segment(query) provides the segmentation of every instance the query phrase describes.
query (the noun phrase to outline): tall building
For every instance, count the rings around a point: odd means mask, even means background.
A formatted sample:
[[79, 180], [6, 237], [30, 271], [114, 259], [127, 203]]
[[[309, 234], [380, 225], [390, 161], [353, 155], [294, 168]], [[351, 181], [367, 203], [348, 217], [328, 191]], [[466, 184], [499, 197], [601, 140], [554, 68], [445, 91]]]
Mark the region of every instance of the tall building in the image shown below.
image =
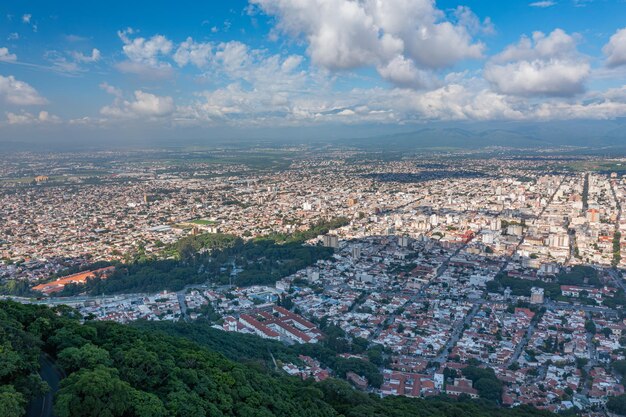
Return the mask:
[[568, 248], [569, 246], [569, 241], [570, 239], [568, 234], [564, 233], [554, 233], [549, 235], [548, 241], [548, 245], [552, 248]]
[[502, 224], [501, 219], [497, 218], [493, 219], [491, 219], [489, 229], [493, 231], [497, 231], [501, 229], [502, 228]]
[[326, 247], [336, 248], [339, 246], [338, 243], [338, 236], [334, 235], [324, 235], [323, 238], [323, 245]]
[[398, 245], [401, 247], [408, 247], [410, 242], [409, 237], [407, 236], [400, 236], [398, 239]]

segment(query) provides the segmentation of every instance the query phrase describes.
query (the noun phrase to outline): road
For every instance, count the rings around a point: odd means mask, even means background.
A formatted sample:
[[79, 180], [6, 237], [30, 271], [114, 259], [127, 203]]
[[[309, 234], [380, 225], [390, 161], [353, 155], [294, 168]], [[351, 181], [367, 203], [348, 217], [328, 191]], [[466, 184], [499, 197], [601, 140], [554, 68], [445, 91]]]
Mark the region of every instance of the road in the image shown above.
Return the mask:
[[53, 408], [53, 401], [55, 393], [58, 391], [60, 382], [62, 375], [60, 371], [46, 354], [41, 356], [40, 360], [41, 368], [39, 373], [42, 379], [49, 385], [50, 389], [48, 393], [41, 397], [36, 398], [29, 404], [26, 417], [54, 417]]
[[[450, 255], [440, 265], [434, 278], [432, 279], [402, 305], [401, 310], [412, 304], [428, 298], [425, 297], [425, 292], [432, 282], [444, 274], [448, 267], [450, 260], [459, 254], [461, 250], [465, 248], [468, 245], [469, 241], [461, 245]], [[385, 329], [389, 326], [394, 323], [397, 313], [395, 312], [389, 315], [378, 327], [371, 337], [374, 341], [382, 332]]]
[[177, 293], [177, 298], [180, 306], [181, 314], [182, 317], [185, 322], [189, 322], [190, 321], [190, 317], [187, 313], [187, 306], [185, 300], [185, 296], [186, 290], [184, 290]]
[[536, 317], [534, 317], [531, 323], [523, 337], [517, 345], [515, 349], [513, 354], [506, 363], [507, 368], [517, 361], [523, 350], [527, 345], [535, 329], [536, 325], [538, 321]]
[[[610, 181], [611, 189], [617, 208], [617, 214], [615, 224], [615, 228], [614, 233], [618, 233], [620, 230], [621, 217], [622, 213], [622, 209], [620, 201], [617, 196], [615, 189], [615, 185], [613, 181]], [[613, 269], [609, 272], [614, 281], [622, 290], [626, 291], [626, 287], [622, 278], [619, 273], [617, 269], [617, 265], [615, 265]]]
[[[593, 338], [594, 334], [590, 332], [586, 332], [586, 337], [587, 345], [588, 349], [589, 359], [588, 363], [584, 367], [584, 369], [586, 374], [586, 378], [583, 383], [583, 388], [581, 394], [586, 396], [591, 388], [593, 378], [589, 374], [590, 370], [597, 365], [597, 355], [595, 346], [593, 343]], [[591, 321], [592, 317], [590, 312], [586, 312], [586, 319]]]
[[463, 333], [464, 329], [466, 325], [470, 325], [475, 316], [480, 308], [480, 304], [476, 303], [464, 318], [461, 322], [458, 323], [454, 329], [450, 338], [442, 350], [439, 354], [435, 359], [434, 362], [442, 363], [446, 361], [451, 350], [458, 341]]

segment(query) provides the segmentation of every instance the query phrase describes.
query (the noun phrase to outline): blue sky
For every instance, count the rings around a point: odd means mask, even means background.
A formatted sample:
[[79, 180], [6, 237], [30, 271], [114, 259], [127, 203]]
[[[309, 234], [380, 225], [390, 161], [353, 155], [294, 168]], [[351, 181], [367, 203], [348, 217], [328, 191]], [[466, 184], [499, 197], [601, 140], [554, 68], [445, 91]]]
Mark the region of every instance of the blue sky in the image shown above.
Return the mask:
[[610, 119], [626, 116], [626, 0], [487, 1], [367, 0], [133, 1], [112, 1], [104, 2], [66, 1], [17, 1], [0, 3], [0, 137], [26, 135], [33, 130], [58, 134], [74, 130], [165, 129], [174, 132], [191, 127], [203, 129], [272, 127], [382, 125], [411, 125], [434, 121], [452, 121]]

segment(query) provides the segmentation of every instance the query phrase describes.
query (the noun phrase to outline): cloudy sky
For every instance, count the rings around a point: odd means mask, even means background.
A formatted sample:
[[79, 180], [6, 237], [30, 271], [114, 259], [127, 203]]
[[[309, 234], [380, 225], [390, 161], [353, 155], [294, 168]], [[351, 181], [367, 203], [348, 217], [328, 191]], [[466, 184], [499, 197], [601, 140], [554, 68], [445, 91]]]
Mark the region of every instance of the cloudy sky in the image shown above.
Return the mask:
[[411, 125], [434, 121], [456, 121], [610, 119], [626, 116], [626, 0], [463, 1], [399, 0], [339, 0], [117, 1], [22, 1], [0, 2], [0, 136], [35, 130], [61, 132], [76, 129], [165, 128], [173, 130], [185, 128], [343, 126], [364, 124]]

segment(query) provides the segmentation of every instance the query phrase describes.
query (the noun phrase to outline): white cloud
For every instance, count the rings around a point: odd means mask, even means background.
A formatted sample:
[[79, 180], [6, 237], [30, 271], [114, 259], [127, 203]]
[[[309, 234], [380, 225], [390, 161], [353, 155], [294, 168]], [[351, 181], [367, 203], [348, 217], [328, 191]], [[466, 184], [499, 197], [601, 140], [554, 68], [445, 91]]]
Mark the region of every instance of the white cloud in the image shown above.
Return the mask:
[[24, 14], [22, 17], [22, 22], [28, 24], [30, 24], [32, 18], [32, 14]]
[[16, 32], [12, 32], [14, 33], [10, 33], [7, 37], [7, 40], [11, 41], [18, 40], [20, 37], [18, 33]]
[[623, 28], [616, 31], [616, 33], [612, 35], [609, 41], [603, 48], [603, 52], [607, 58], [606, 62], [607, 66], [611, 67], [615, 67], [620, 66], [626, 64], [626, 28]]
[[80, 52], [75, 51], [71, 52], [71, 56], [73, 57], [76, 62], [85, 63], [93, 63], [99, 61], [101, 57], [101, 53], [98, 49], [94, 48], [93, 48], [90, 55], [86, 55]]
[[134, 31], [120, 31], [118, 34], [124, 43], [123, 50], [126, 56], [133, 62], [140, 62], [152, 65], [157, 65], [159, 56], [163, 55], [164, 56], [169, 55], [173, 47], [172, 42], [162, 35], [155, 35], [147, 40], [143, 37], [139, 37], [132, 40], [128, 38], [129, 33], [133, 35]]
[[173, 56], [173, 60], [181, 67], [182, 67], [188, 64], [192, 64], [199, 68], [204, 68], [208, 66], [212, 59], [212, 46], [210, 43], [194, 42], [192, 38], [188, 37], [185, 41], [180, 44]]
[[9, 52], [8, 48], [4, 47], [0, 47], [0, 62], [14, 62], [18, 59], [16, 55]]
[[542, 8], [548, 8], [553, 6], [557, 4], [556, 2], [548, 0], [544, 0], [546, 1], [539, 1], [533, 2], [529, 4], [531, 7]]
[[7, 119], [7, 123], [11, 125], [27, 125], [49, 123], [60, 123], [62, 119], [45, 111], [41, 111], [35, 115], [31, 113], [25, 112], [17, 113], [7, 112], [6, 115]]
[[404, 56], [400, 55], [387, 63], [386, 65], [377, 67], [379, 74], [385, 79], [399, 86], [415, 88], [427, 88], [435, 84], [434, 77], [427, 72], [417, 68], [412, 60], [406, 59]]
[[467, 6], [458, 6], [454, 11], [454, 15], [458, 21], [458, 25], [467, 29], [468, 32], [474, 34], [483, 33], [489, 35], [495, 34], [495, 26], [489, 17], [486, 18], [481, 22], [477, 15]]
[[173, 43], [162, 35], [155, 35], [148, 39], [141, 37], [137, 37], [133, 39], [129, 37], [137, 32], [131, 28], [117, 32], [124, 45], [122, 50], [128, 59], [117, 64], [117, 68], [123, 72], [132, 73], [157, 78], [169, 77], [173, 73], [170, 64], [161, 60], [163, 58], [169, 56], [173, 48]]
[[308, 0], [296, 2], [285, 0], [252, 0], [257, 4], [267, 13], [276, 16], [278, 20], [278, 28], [292, 35], [304, 34], [309, 44], [308, 52], [316, 64], [332, 69], [347, 69], [377, 63], [380, 57], [390, 58], [401, 51], [402, 46], [400, 41], [384, 34], [375, 25], [373, 16], [368, 13], [360, 2], [345, 0], [334, 1], [320, 0]]
[[123, 94], [122, 90], [105, 82], [104, 82], [99, 85], [99, 87], [103, 90], [107, 92], [107, 93], [120, 98], [124, 95]]
[[165, 117], [170, 115], [175, 111], [175, 106], [172, 97], [166, 96], [159, 96], [139, 90], [134, 91], [134, 100], [129, 101], [116, 98], [114, 102], [111, 106], [106, 106], [101, 109], [101, 114], [105, 116], [117, 118], [139, 118], [156, 119]]
[[423, 70], [439, 69], [451, 66], [462, 60], [479, 58], [483, 56], [484, 44], [472, 40], [471, 32], [493, 32], [493, 27], [487, 18], [482, 24], [469, 8], [459, 8], [454, 11], [457, 23], [450, 21], [444, 12], [436, 8], [434, 0], [303, 0], [295, 2], [290, 0], [250, 0], [264, 12], [277, 18], [277, 30], [293, 36], [304, 36], [308, 44], [307, 52], [315, 64], [332, 70], [356, 68], [366, 66], [378, 66], [388, 79], [406, 79], [406, 77], [391, 77], [393, 68], [403, 67], [405, 73], [411, 66]]
[[484, 76], [498, 91], [508, 94], [527, 96], [570, 96], [583, 92], [585, 83], [590, 73], [590, 66], [587, 58], [583, 56], [577, 51], [575, 38], [569, 35], [559, 28], [547, 35], [541, 32], [533, 32], [532, 39], [523, 36], [517, 44], [509, 46], [501, 53], [493, 57], [484, 69]]
[[7, 103], [17, 105], [41, 105], [47, 102], [32, 86], [24, 82], [17, 80], [12, 76], [7, 77], [0, 75], [0, 98], [3, 98]]
[[64, 36], [64, 38], [65, 40], [72, 43], [83, 42], [87, 41], [89, 38], [87, 37], [74, 34], [68, 34]]
[[527, 119], [531, 120], [542, 119], [549, 120], [590, 119], [603, 120], [626, 117], [626, 85], [619, 88], [611, 89], [604, 92], [597, 93], [591, 93], [576, 102], [550, 101], [539, 104], [534, 110], [527, 115]]
[[65, 51], [61, 52], [53, 50], [45, 53], [45, 58], [52, 63], [52, 70], [56, 71], [64, 75], [73, 76], [86, 71], [85, 65], [89, 64], [93, 64], [97, 62], [102, 58], [99, 49], [93, 48], [89, 55], [76, 51]]
[[266, 55], [263, 51], [251, 49], [246, 45], [236, 41], [217, 45], [212, 67], [225, 75], [230, 82], [227, 86], [210, 91], [204, 91], [197, 94], [198, 100], [180, 108], [176, 116], [178, 120], [207, 122], [219, 120], [226, 120], [234, 115], [248, 120], [252, 117], [258, 117], [264, 121], [271, 115], [276, 118], [280, 114], [288, 114], [294, 100], [298, 100], [301, 96], [320, 89], [320, 80], [315, 72], [308, 72], [300, 69], [304, 58], [298, 55], [292, 55], [285, 57], [278, 55]]

